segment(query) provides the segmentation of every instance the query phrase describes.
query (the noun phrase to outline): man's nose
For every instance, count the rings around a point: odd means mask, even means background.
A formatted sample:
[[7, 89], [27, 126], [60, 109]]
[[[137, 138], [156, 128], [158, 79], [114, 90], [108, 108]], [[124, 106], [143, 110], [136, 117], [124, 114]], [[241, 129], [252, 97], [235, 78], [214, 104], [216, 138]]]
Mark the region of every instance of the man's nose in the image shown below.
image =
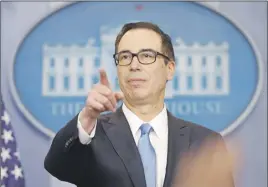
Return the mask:
[[140, 69], [140, 65], [141, 65], [138, 60], [138, 57], [136, 56], [134, 56], [130, 65], [130, 69], [133, 70], [139, 70]]

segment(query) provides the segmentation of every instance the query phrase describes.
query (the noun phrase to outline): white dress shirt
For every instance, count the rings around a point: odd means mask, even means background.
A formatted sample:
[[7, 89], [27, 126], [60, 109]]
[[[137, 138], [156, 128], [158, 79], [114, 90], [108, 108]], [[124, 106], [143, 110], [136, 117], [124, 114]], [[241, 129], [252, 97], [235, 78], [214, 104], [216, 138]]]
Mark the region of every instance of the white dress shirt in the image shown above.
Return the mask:
[[[157, 187], [163, 187], [165, 176], [167, 160], [168, 138], [168, 127], [167, 112], [166, 107], [165, 105], [163, 109], [155, 118], [148, 122], [145, 122], [140, 119], [131, 111], [127, 108], [125, 104], [123, 104], [122, 108], [124, 115], [125, 115], [128, 122], [137, 146], [141, 133], [139, 127], [144, 123], [149, 123], [152, 127], [154, 131], [151, 132], [149, 137], [152, 144], [154, 148], [156, 153], [157, 171], [156, 170], [157, 182], [156, 180]], [[96, 129], [96, 125], [90, 135], [84, 130], [80, 122], [79, 121], [79, 115], [78, 117], [78, 131], [79, 139], [82, 144], [89, 144], [94, 136]]]

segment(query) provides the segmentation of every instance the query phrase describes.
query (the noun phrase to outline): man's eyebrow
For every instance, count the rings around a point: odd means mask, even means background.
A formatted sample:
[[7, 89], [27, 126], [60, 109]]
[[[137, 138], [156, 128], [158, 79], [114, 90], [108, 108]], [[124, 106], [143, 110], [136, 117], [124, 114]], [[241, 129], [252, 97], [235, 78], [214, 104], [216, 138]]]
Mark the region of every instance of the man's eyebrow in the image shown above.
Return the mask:
[[122, 51], [118, 51], [118, 53], [127, 52], [132, 52], [129, 50], [120, 50]]
[[[157, 51], [157, 50], [150, 48], [144, 48], [142, 49], [141, 49], [137, 52], [150, 51]], [[128, 52], [132, 52], [130, 50], [125, 49], [123, 50], [117, 52], [119, 53]]]
[[157, 51], [151, 48], [146, 48], [144, 49], [139, 50], [142, 51]]

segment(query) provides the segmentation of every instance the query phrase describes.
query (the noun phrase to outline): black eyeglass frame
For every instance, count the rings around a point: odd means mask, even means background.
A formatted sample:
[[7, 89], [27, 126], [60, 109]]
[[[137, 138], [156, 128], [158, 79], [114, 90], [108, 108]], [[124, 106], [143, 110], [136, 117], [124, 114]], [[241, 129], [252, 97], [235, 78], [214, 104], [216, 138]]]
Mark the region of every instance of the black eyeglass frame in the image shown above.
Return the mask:
[[[136, 56], [138, 60], [139, 63], [144, 65], [148, 65], [154, 63], [156, 60], [157, 56], [161, 56], [165, 58], [166, 60], [170, 61], [170, 58], [162, 53], [159, 52], [151, 49], [144, 49], [140, 50], [140, 51], [136, 53], [132, 53], [131, 51], [127, 50], [121, 51], [117, 53], [113, 54], [113, 56], [116, 66], [127, 66], [131, 64], [133, 60], [134, 57]], [[143, 52], [147, 52], [145, 51], [153, 52], [155, 55], [155, 60], [150, 63], [142, 63], [139, 58], [138, 55]], [[118, 57], [121, 53], [126, 53], [126, 52], [130, 54], [131, 54], [131, 60], [128, 64], [122, 65], [119, 64]]]

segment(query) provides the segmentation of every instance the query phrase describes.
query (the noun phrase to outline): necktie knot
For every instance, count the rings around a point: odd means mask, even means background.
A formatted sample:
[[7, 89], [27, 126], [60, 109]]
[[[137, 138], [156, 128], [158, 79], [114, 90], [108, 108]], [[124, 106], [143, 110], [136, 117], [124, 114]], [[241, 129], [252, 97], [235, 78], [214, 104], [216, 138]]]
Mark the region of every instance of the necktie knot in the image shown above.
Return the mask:
[[141, 135], [148, 134], [152, 128], [150, 124], [146, 123], [144, 125], [143, 123], [140, 127], [141, 133]]

